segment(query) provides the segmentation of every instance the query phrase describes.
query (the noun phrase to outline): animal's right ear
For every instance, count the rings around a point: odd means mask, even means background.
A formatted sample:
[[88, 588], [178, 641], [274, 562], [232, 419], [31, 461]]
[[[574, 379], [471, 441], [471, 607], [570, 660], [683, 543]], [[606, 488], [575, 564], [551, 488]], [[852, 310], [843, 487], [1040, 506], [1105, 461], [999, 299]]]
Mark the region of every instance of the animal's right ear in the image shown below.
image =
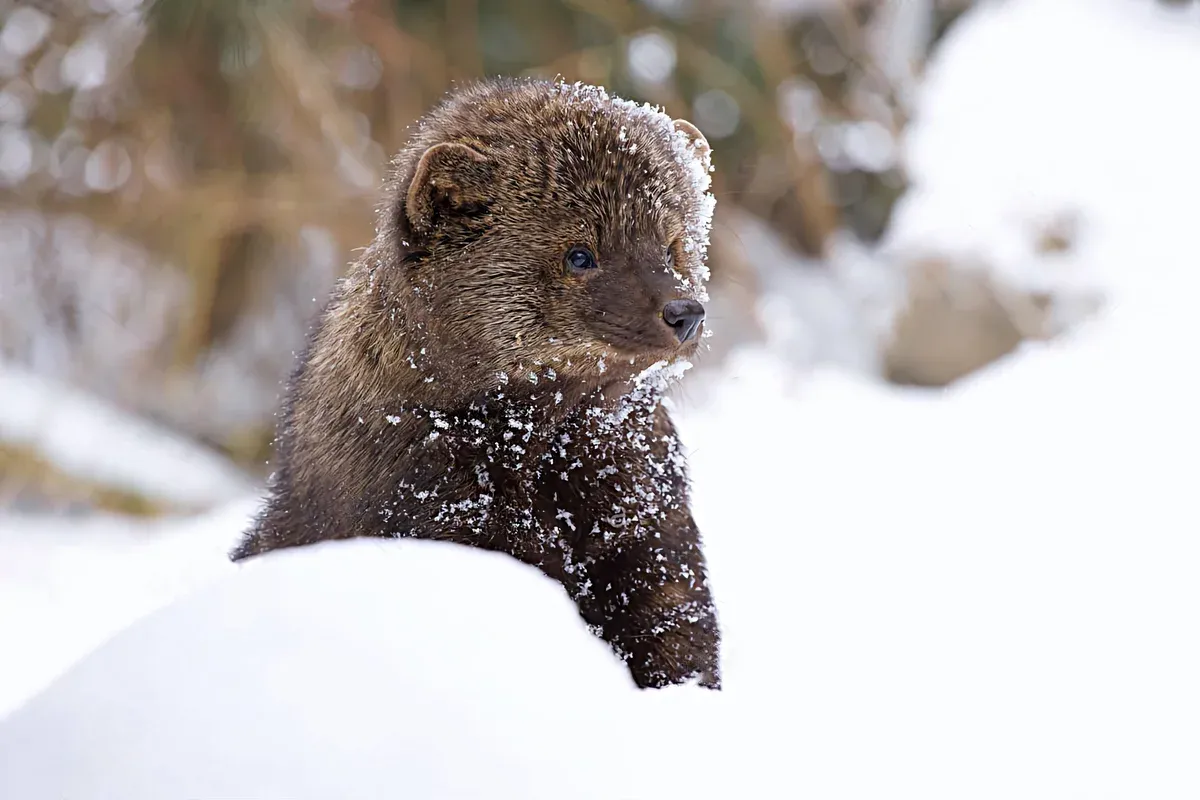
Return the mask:
[[460, 143], [441, 143], [432, 146], [423, 153], [416, 167], [406, 193], [404, 211], [408, 229], [414, 236], [421, 237], [431, 232], [441, 216], [474, 211], [486, 203], [487, 195], [486, 191], [490, 170], [487, 158], [475, 149]]
[[711, 154], [711, 148], [707, 140], [699, 129], [689, 121], [685, 119], [677, 119], [673, 121], [673, 126], [675, 130], [684, 134], [688, 137], [692, 147], [702, 159], [708, 159]]

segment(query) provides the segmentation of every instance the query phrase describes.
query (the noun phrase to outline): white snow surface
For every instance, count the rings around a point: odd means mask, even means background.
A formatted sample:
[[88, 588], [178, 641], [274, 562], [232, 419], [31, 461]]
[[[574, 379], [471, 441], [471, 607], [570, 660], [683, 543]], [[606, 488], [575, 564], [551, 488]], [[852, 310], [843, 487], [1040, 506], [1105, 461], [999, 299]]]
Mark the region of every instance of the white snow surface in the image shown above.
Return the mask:
[[[443, 543], [360, 540], [277, 554], [189, 597], [116, 638], [35, 703], [15, 713], [0, 731], [0, 796], [15, 798], [117, 796], [124, 798], [199, 797], [309, 798], [402, 796], [418, 798], [493, 797], [525, 798], [659, 796], [677, 782], [668, 774], [678, 770], [684, 783], [699, 776], [689, 762], [691, 733], [704, 722], [704, 698], [684, 703], [685, 686], [639, 702], [627, 673], [605, 644], [587, 631], [559, 585], [505, 556]], [[678, 766], [660, 772], [663, 756]]]
[[0, 515], [0, 644], [0, 699], [0, 718], [45, 687], [79, 659], [140, 617], [235, 567], [225, 558], [258, 505], [255, 498], [240, 499], [193, 518], [132, 521], [126, 518], [100, 516], [67, 520], [15, 514]]
[[[1200, 797], [1200, 517], [1195, 498], [1200, 432], [1194, 347], [1200, 336], [1195, 188], [1200, 180], [1200, 116], [1192, 99], [1200, 69], [1200, 30], [1142, 4], [1103, 0], [1011, 0], [980, 6], [950, 40], [927, 86], [909, 150], [918, 187], [898, 218], [895, 239], [991, 249], [1013, 246], [1029, 210], [1068, 204], [1085, 215], [1084, 238], [1062, 271], [1103, 286], [1109, 300], [1102, 314], [1053, 343], [1032, 345], [947, 392], [901, 391], [827, 368], [798, 379], [762, 352], [746, 352], [679, 417], [695, 480], [694, 510], [705, 540], [724, 636], [724, 690], [637, 691], [602, 644], [588, 635], [560, 589], [511, 559], [448, 545], [411, 542], [346, 542], [275, 555], [247, 564], [125, 630], [0, 723], [0, 797], [506, 797], [1111, 798]], [[126, 579], [146, 580], [155, 567], [141, 563]], [[0, 615], [20, 613], [6, 597]]]

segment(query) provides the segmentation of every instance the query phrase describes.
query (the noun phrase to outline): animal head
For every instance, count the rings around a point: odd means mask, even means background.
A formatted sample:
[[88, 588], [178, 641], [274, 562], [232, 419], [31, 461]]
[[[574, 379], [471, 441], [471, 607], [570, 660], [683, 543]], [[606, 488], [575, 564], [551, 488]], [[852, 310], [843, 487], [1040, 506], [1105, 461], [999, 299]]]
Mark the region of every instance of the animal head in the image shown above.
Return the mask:
[[460, 352], [502, 371], [545, 362], [563, 375], [633, 374], [656, 362], [679, 360], [695, 351], [703, 331], [708, 234], [715, 202], [709, 191], [710, 149], [693, 124], [612, 96], [599, 87], [540, 81], [496, 81], [460, 89], [423, 119], [394, 164], [387, 205], [381, 209], [379, 246], [395, 248], [406, 305], [436, 340], [453, 342]]

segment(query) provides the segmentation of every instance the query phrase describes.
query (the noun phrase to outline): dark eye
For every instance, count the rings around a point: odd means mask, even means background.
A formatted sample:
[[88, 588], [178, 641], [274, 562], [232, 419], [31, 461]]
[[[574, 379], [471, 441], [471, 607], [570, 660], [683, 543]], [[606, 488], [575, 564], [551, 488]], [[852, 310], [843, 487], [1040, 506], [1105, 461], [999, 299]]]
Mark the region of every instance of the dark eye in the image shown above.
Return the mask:
[[578, 271], [583, 271], [594, 269], [598, 266], [594, 255], [590, 249], [581, 246], [572, 248], [566, 253], [565, 262], [570, 269]]

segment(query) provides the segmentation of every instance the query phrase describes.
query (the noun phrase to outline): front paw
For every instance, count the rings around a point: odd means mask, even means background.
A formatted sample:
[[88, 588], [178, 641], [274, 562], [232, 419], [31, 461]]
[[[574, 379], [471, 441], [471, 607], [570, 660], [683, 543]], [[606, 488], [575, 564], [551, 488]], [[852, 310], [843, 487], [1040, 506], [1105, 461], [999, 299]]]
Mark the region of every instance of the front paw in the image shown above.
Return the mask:
[[669, 686], [693, 683], [703, 688], [717, 691], [721, 691], [721, 679], [718, 671], [714, 669], [709, 669], [701, 671], [693, 670], [664, 670], [645, 667], [640, 668], [629, 662], [630, 672], [637, 686], [642, 689], [655, 689]]
[[721, 678], [718, 670], [715, 668], [703, 671], [698, 677], [697, 683], [701, 687], [717, 691], [721, 691]]
[[658, 688], [673, 685], [694, 683], [705, 688], [719, 690], [721, 682], [718, 660], [719, 641], [712, 626], [680, 628], [665, 631], [660, 628], [633, 637], [628, 648], [616, 647], [617, 651], [622, 654], [637, 685], [642, 688]]

